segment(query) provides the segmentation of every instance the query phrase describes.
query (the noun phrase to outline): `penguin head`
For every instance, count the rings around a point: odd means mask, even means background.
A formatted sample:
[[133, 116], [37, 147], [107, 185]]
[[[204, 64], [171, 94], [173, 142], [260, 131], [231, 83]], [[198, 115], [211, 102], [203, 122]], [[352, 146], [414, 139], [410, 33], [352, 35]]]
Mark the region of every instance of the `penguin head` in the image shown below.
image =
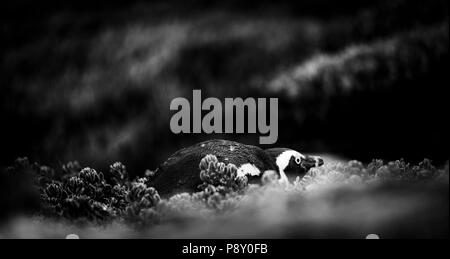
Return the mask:
[[267, 154], [272, 158], [276, 165], [280, 176], [280, 180], [285, 182], [291, 179], [295, 179], [297, 176], [302, 177], [313, 167], [318, 167], [324, 164], [324, 162], [322, 158], [318, 156], [310, 156], [302, 154], [299, 152], [291, 149], [285, 148], [273, 148], [265, 150], [266, 154]]

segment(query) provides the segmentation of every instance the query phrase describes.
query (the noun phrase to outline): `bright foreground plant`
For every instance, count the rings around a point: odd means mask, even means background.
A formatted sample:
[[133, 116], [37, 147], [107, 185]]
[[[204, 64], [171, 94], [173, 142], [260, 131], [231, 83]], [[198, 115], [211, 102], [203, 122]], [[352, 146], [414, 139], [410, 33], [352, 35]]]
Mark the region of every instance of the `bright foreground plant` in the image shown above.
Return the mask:
[[[119, 162], [113, 164], [108, 172], [103, 173], [91, 168], [81, 168], [76, 162], [68, 163], [58, 170], [36, 164], [30, 164], [27, 159], [18, 159], [15, 165], [2, 172], [11, 176], [18, 176], [26, 173], [33, 176], [34, 184], [40, 192], [41, 208], [33, 214], [41, 219], [86, 224], [96, 226], [121, 223], [127, 226], [147, 226], [139, 229], [148, 235], [147, 230], [152, 229], [152, 235], [163, 236], [174, 232], [175, 226], [181, 222], [186, 225], [190, 232], [184, 234], [188, 236], [213, 236], [219, 233], [231, 235], [252, 227], [258, 234], [270, 232], [287, 224], [301, 225], [302, 233], [316, 233], [310, 229], [316, 224], [317, 229], [321, 229], [321, 224], [339, 224], [354, 230], [347, 217], [359, 217], [358, 220], [369, 226], [398, 220], [399, 215], [425, 210], [434, 211], [435, 216], [445, 214], [440, 201], [448, 205], [448, 196], [441, 196], [448, 191], [448, 162], [443, 168], [437, 168], [427, 159], [415, 166], [400, 160], [385, 163], [381, 160], [374, 160], [366, 166], [357, 160], [346, 163], [328, 163], [322, 167], [311, 170], [303, 179], [299, 179], [288, 185], [278, 184], [276, 172], [265, 172], [261, 185], [248, 185], [246, 177], [237, 177], [235, 165], [220, 163], [215, 156], [209, 155], [201, 160], [199, 167], [199, 175], [203, 183], [200, 187], [201, 191], [194, 193], [182, 193], [162, 200], [146, 176], [130, 180], [125, 166]], [[379, 202], [388, 204], [380, 207]], [[225, 225], [231, 229], [222, 229]], [[344, 206], [351, 206], [343, 211]]]

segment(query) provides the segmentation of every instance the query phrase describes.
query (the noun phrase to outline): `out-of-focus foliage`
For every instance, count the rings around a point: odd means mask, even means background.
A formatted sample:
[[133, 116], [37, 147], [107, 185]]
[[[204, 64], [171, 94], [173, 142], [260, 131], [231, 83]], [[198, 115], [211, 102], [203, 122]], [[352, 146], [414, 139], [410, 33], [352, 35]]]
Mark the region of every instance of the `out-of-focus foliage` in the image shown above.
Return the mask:
[[39, 191], [38, 186], [41, 186], [38, 178], [34, 178], [34, 172], [40, 173], [43, 172], [51, 172], [51, 169], [47, 167], [41, 167], [36, 164], [32, 164], [25, 158], [18, 158], [13, 165], [7, 168], [2, 168], [0, 172], [0, 221], [8, 217], [15, 216], [16, 213], [31, 213], [39, 208]]
[[[14, 198], [17, 194], [21, 197], [26, 197], [22, 189], [16, 189], [19, 185], [9, 176], [22, 174], [28, 172], [27, 176], [22, 178], [22, 185], [28, 183], [24, 191], [39, 190], [33, 198], [41, 201], [39, 213], [49, 217], [72, 220], [105, 221], [117, 218], [133, 221], [142, 214], [148, 214], [150, 209], [160, 202], [160, 197], [154, 188], [147, 186], [147, 178], [138, 178], [132, 181], [128, 179], [128, 174], [125, 166], [119, 162], [113, 163], [106, 175], [88, 167], [82, 169], [77, 162], [71, 162], [64, 165], [58, 171], [45, 166], [41, 166], [37, 163], [31, 164], [25, 159], [17, 159], [15, 165], [6, 169], [1, 175], [6, 179], [1, 183], [10, 188], [12, 196], [2, 196], [2, 201], [7, 201], [11, 204], [21, 204], [23, 199]], [[39, 206], [34, 206], [35, 213]], [[11, 206], [5, 207], [8, 211]]]
[[[201, 191], [193, 194], [188, 198], [195, 200], [204, 202], [207, 207], [218, 209], [222, 209], [222, 210], [228, 206], [225, 201], [231, 197], [235, 197], [239, 194], [242, 194], [248, 184], [248, 180], [246, 176], [237, 176], [237, 167], [232, 163], [227, 164], [218, 161], [217, 157], [213, 155], [206, 155], [201, 161], [199, 165], [200, 171], [200, 178], [203, 182], [199, 187]], [[179, 196], [174, 199], [177, 199], [184, 196]]]
[[2, 171], [0, 184], [2, 217], [24, 211], [34, 218], [30, 221], [22, 221], [17, 218], [16, 222], [8, 228], [0, 230], [0, 236], [29, 237], [63, 237], [69, 233], [77, 232], [83, 237], [261, 237], [284, 237], [288, 236], [309, 237], [358, 237], [374, 231], [385, 237], [425, 237], [448, 235], [448, 200], [449, 166], [437, 167], [427, 159], [415, 165], [407, 163], [403, 159], [389, 162], [377, 159], [366, 165], [356, 160], [343, 163], [326, 161], [324, 166], [310, 170], [306, 176], [287, 185], [278, 183], [278, 173], [271, 171], [264, 172], [261, 185], [248, 185], [245, 178], [237, 177], [234, 165], [221, 163], [211, 154], [200, 161], [199, 174], [203, 182], [201, 191], [194, 193], [181, 193], [162, 200], [147, 177], [130, 180], [125, 166], [119, 162], [113, 164], [106, 174], [87, 167], [83, 168], [75, 161], [54, 169], [31, 162], [26, 159], [17, 159], [14, 165]]
[[[235, 165], [221, 163], [214, 155], [206, 155], [199, 164], [199, 175], [202, 180], [201, 191], [194, 193], [182, 193], [162, 200], [146, 176], [130, 180], [125, 166], [119, 162], [114, 163], [106, 174], [87, 167], [83, 168], [76, 162], [71, 162], [57, 169], [30, 163], [26, 158], [16, 160], [15, 164], [2, 171], [0, 184], [8, 191], [1, 196], [3, 212], [25, 212], [51, 219], [94, 224], [112, 222], [143, 226], [163, 226], [174, 222], [226, 217], [226, 215], [235, 215], [251, 209], [259, 210], [276, 202], [284, 203], [296, 197], [301, 200], [317, 193], [326, 193], [337, 188], [364, 188], [368, 189], [391, 185], [410, 186], [429, 184], [448, 187], [449, 172], [448, 163], [442, 169], [435, 166], [427, 158], [415, 166], [402, 160], [387, 162], [377, 159], [366, 165], [354, 160], [347, 163], [327, 163], [321, 167], [311, 169], [302, 179], [298, 179], [287, 185], [279, 183], [277, 173], [272, 171], [265, 172], [260, 185], [248, 185], [246, 177], [238, 177]], [[267, 197], [267, 202], [261, 197]], [[26, 207], [19, 208], [19, 204]], [[269, 215], [272, 209], [268, 208]], [[19, 177], [20, 181], [14, 178]]]
[[403, 184], [412, 183], [416, 183], [424, 181], [438, 180], [448, 181], [448, 162], [444, 168], [439, 169], [432, 165], [430, 159], [425, 159], [417, 165], [412, 165], [406, 162], [402, 159], [394, 161], [386, 162], [380, 159], [375, 159], [365, 167], [361, 162], [355, 160], [349, 161], [347, 164], [339, 163], [317, 168], [313, 168], [301, 179], [297, 179], [294, 184], [302, 190], [308, 190], [336, 184], [374, 184], [391, 183], [395, 182]]
[[[204, 2], [165, 1], [139, 4], [128, 1], [121, 6], [86, 6], [86, 11], [45, 9], [40, 1], [29, 12], [40, 17], [23, 15], [27, 6], [19, 7], [9, 21], [6, 9], [1, 32], [6, 49], [1, 49], [0, 74], [0, 113], [6, 122], [3, 128], [0, 163], [5, 164], [24, 153], [34, 160], [44, 161], [55, 168], [59, 161], [77, 160], [105, 172], [111, 160], [126, 161], [131, 173], [140, 174], [146, 168], [154, 168], [177, 148], [212, 137], [205, 134], [172, 134], [168, 126], [172, 113], [168, 107], [175, 97], [191, 98], [193, 89], [201, 89], [204, 97], [279, 97], [279, 146], [301, 147], [312, 152], [331, 152], [368, 162], [373, 156], [394, 159], [403, 156], [412, 160], [430, 157], [437, 161], [446, 159], [447, 126], [429, 127], [427, 123], [414, 123], [418, 117], [431, 122], [442, 121], [442, 112], [447, 110], [445, 89], [448, 84], [448, 0], [395, 0], [367, 1], [345, 0], [338, 1], [310, 0], [305, 1], [253, 1], [243, 10], [240, 1], [233, 1], [229, 6], [219, 1], [204, 6]], [[232, 135], [233, 140], [250, 144], [257, 144], [257, 136]], [[372, 123], [375, 118], [383, 118], [384, 123]], [[365, 134], [365, 128], [378, 134]]]

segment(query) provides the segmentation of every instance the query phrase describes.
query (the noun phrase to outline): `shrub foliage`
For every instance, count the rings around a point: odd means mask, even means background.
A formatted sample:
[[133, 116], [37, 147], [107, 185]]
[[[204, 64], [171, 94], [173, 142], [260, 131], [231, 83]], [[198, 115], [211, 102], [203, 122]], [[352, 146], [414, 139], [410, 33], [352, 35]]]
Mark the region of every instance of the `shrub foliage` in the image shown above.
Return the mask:
[[[276, 172], [270, 171], [266, 172], [262, 178], [262, 187], [249, 186], [246, 176], [237, 176], [237, 169], [235, 165], [222, 163], [214, 155], [206, 155], [199, 164], [199, 177], [203, 182], [200, 186], [201, 191], [194, 193], [184, 193], [175, 195], [167, 199], [161, 199], [156, 189], [151, 186], [151, 172], [147, 172], [143, 177], [130, 179], [126, 167], [122, 163], [117, 162], [111, 165], [108, 172], [104, 173], [88, 167], [81, 167], [78, 162], [70, 162], [57, 169], [29, 162], [27, 158], [20, 158], [16, 160], [14, 165], [3, 170], [1, 175], [6, 185], [14, 178], [29, 179], [29, 187], [16, 190], [21, 193], [26, 188], [28, 196], [34, 197], [30, 190], [37, 190], [40, 207], [34, 207], [33, 213], [51, 218], [62, 219], [79, 222], [107, 222], [114, 219], [131, 223], [144, 224], [153, 224], [173, 218], [180, 214], [187, 215], [191, 211], [196, 215], [201, 211], [217, 213], [231, 210], [236, 207], [247, 192], [251, 192], [257, 188], [263, 189], [267, 186], [279, 186], [276, 180], [277, 176]], [[358, 161], [350, 161], [346, 163], [331, 163], [319, 168], [312, 169], [302, 180], [298, 178], [288, 186], [282, 186], [281, 189], [303, 193], [323, 186], [341, 184], [367, 184], [388, 181], [417, 182], [444, 178], [448, 182], [448, 161], [444, 168], [438, 168], [427, 158], [415, 166], [402, 160], [387, 162], [375, 158], [371, 163], [365, 165]], [[10, 197], [25, 197], [15, 193]], [[2, 202], [6, 204], [4, 196]]]

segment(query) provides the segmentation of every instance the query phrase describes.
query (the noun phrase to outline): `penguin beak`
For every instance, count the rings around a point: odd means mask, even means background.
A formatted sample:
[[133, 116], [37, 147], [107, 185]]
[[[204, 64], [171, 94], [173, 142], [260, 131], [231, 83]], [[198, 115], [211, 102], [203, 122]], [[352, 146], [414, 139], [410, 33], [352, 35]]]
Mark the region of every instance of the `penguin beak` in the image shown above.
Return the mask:
[[301, 163], [302, 167], [303, 167], [309, 170], [310, 168], [314, 167], [318, 167], [323, 165], [324, 163], [323, 159], [321, 157], [317, 156], [308, 156], [303, 159]]
[[316, 156], [315, 158], [316, 162], [316, 167], [318, 167], [324, 165], [324, 160], [320, 157]]

